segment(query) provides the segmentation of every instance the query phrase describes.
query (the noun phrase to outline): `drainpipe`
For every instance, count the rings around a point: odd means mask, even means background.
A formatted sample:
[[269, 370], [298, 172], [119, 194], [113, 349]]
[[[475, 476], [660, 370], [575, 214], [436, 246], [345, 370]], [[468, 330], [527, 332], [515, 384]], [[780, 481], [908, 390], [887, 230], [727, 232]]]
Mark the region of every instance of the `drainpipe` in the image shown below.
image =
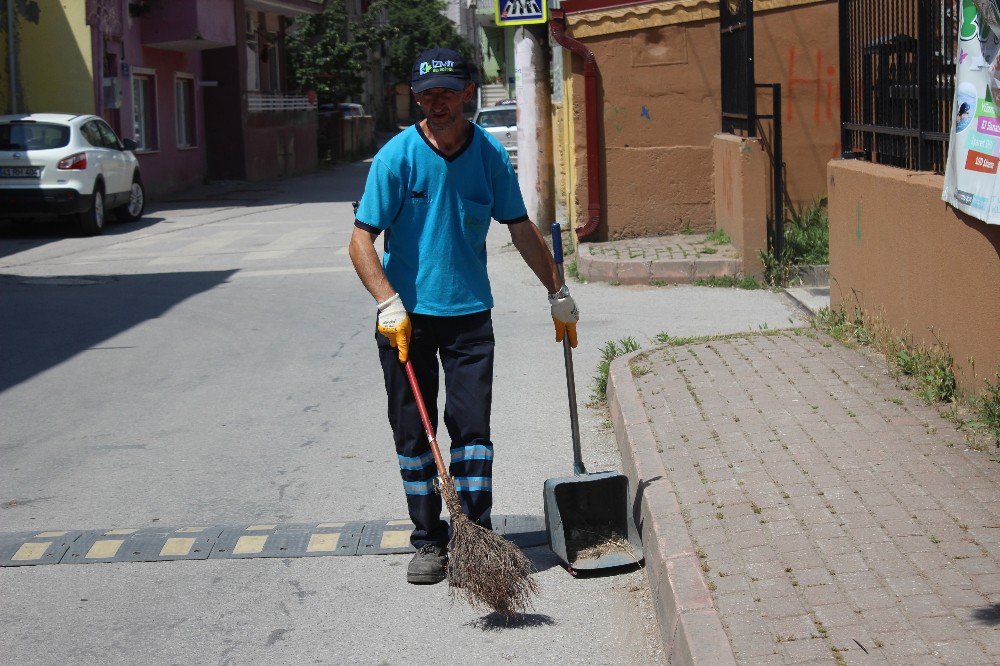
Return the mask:
[[16, 62], [15, 48], [14, 20], [14, 0], [7, 0], [6, 4], [7, 16], [7, 39], [10, 95], [10, 114], [18, 114], [17, 98]]
[[586, 147], [588, 216], [587, 222], [576, 230], [578, 238], [582, 240], [594, 234], [600, 222], [603, 205], [601, 197], [599, 162], [599, 142], [597, 84], [597, 69], [595, 55], [585, 44], [565, 34], [565, 10], [551, 9], [550, 31], [554, 39], [563, 47], [584, 58]]

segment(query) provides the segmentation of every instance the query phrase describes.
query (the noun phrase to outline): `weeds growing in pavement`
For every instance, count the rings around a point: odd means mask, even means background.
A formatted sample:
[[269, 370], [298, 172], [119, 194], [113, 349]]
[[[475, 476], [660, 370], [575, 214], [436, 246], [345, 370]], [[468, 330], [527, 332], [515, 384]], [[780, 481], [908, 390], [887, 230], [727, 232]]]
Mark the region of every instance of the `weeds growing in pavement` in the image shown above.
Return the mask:
[[[970, 447], [980, 450], [985, 449], [984, 437], [1000, 449], [1000, 365], [996, 369], [994, 377], [984, 379], [984, 386], [980, 394], [961, 398], [957, 389], [954, 358], [948, 347], [935, 336], [935, 342], [929, 346], [916, 344], [909, 334], [897, 334], [880, 317], [866, 321], [860, 306], [849, 316], [844, 309], [833, 310], [824, 309], [813, 320], [814, 326], [844, 343], [868, 346], [883, 354], [898, 377], [912, 380], [915, 392], [927, 402], [950, 405], [943, 415], [965, 431]], [[903, 405], [903, 400], [889, 398], [894, 404]], [[1000, 462], [1000, 455], [990, 459]]]
[[607, 398], [607, 387], [610, 368], [612, 361], [618, 357], [640, 349], [640, 345], [633, 337], [626, 337], [617, 341], [609, 340], [601, 349], [601, 360], [597, 368], [597, 373], [593, 378], [592, 401], [597, 404], [603, 404]]
[[988, 379], [984, 379], [985, 387], [983, 394], [974, 400], [977, 415], [974, 421], [970, 422], [969, 426], [986, 431], [996, 444], [1000, 448], [1000, 366], [998, 366], [995, 377], [995, 382]]
[[698, 286], [720, 287], [727, 288], [736, 288], [750, 290], [762, 289], [764, 287], [752, 276], [712, 276], [698, 280], [694, 283]]
[[759, 251], [758, 254], [764, 266], [764, 279], [767, 286], [780, 287], [788, 285], [792, 279], [797, 266], [803, 265], [826, 264], [829, 260], [829, 224], [826, 197], [822, 197], [804, 207], [792, 210], [784, 225], [784, 240], [782, 257], [780, 262], [771, 251]]
[[731, 244], [731, 239], [728, 233], [723, 229], [717, 229], [706, 237], [705, 242], [717, 245]]

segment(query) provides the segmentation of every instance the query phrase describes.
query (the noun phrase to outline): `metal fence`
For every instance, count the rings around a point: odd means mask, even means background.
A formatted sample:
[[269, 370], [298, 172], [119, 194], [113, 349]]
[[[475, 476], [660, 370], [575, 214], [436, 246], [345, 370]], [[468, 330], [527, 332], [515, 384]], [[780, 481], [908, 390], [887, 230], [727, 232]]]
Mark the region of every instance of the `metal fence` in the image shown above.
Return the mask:
[[754, 73], [753, 6], [752, 0], [724, 0], [720, 3], [720, 23], [722, 132], [733, 133], [738, 130], [754, 137], [756, 129], [756, 93]]
[[878, 163], [910, 169], [943, 172], [946, 160], [953, 98], [958, 34], [962, 19], [962, 0], [840, 0], [839, 5], [842, 143], [844, 153]]

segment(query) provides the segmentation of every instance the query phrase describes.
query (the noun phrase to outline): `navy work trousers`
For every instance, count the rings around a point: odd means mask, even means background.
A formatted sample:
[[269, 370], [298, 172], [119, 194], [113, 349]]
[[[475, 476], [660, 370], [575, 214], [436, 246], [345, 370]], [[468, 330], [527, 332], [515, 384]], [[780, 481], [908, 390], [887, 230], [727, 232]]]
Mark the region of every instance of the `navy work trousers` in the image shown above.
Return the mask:
[[[493, 446], [490, 435], [494, 342], [491, 314], [489, 310], [469, 315], [450, 317], [409, 314], [413, 329], [409, 353], [430, 418], [436, 433], [438, 423], [439, 357], [445, 380], [444, 422], [451, 440], [449, 473], [453, 477], [464, 512], [470, 519], [487, 528], [491, 528]], [[376, 333], [388, 400], [388, 416], [393, 432], [410, 518], [415, 527], [410, 542], [416, 549], [427, 544], [445, 546], [448, 541], [448, 524], [441, 519], [442, 501], [434, 486], [437, 470], [404, 367], [398, 360], [398, 352], [390, 346], [386, 337]]]

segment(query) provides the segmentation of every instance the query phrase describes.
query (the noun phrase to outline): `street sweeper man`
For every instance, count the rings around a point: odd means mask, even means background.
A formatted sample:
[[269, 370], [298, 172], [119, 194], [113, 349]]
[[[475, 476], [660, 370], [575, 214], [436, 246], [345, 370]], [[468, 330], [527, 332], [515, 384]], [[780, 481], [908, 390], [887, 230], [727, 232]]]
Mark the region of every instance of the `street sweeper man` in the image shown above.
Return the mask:
[[[376, 339], [388, 398], [388, 411], [413, 530], [410, 543], [418, 550], [407, 568], [407, 582], [419, 584], [437, 583], [445, 578], [449, 526], [441, 517], [442, 501], [435, 489], [436, 467], [403, 364], [411, 360], [433, 424], [437, 428], [438, 358], [444, 371], [446, 398], [443, 418], [451, 439], [450, 468], [465, 516], [491, 530], [493, 444], [490, 435], [494, 342], [491, 314], [493, 300], [487, 273], [486, 237], [492, 218], [508, 227], [515, 247], [547, 291], [558, 342], [566, 335], [575, 348], [578, 311], [537, 228], [528, 218], [515, 173], [504, 148], [491, 135], [462, 117], [463, 105], [471, 100], [475, 89], [462, 56], [451, 49], [435, 48], [420, 54], [411, 72], [411, 90], [425, 118], [392, 138], [374, 157], [358, 210], [349, 251], [359, 278], [378, 304]], [[373, 244], [384, 231], [384, 257], [380, 263]]]

